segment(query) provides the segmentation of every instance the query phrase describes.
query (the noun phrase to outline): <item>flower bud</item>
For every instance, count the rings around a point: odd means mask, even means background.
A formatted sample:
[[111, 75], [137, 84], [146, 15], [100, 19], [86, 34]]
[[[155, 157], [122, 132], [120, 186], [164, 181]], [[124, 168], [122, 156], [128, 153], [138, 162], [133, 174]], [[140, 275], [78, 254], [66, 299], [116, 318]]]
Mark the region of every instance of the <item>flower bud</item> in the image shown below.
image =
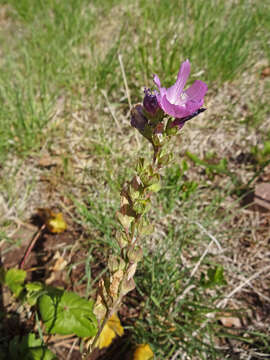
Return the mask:
[[146, 111], [153, 116], [153, 114], [154, 116], [159, 108], [159, 106], [156, 96], [157, 95], [153, 95], [150, 90], [145, 88], [144, 92], [145, 94], [144, 100], [143, 101], [143, 105]]
[[143, 107], [139, 104], [136, 104], [131, 110], [131, 125], [140, 131], [143, 131], [145, 126], [148, 122], [147, 118], [145, 116], [143, 111]]

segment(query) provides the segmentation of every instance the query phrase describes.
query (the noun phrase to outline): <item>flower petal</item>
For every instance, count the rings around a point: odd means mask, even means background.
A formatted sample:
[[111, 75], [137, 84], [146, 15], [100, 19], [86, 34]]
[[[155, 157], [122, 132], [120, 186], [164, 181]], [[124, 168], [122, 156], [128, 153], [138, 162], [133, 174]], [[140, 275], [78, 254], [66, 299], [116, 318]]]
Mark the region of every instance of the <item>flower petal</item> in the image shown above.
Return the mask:
[[199, 100], [201, 101], [192, 100], [188, 100], [186, 104], [186, 109], [188, 113], [189, 114], [185, 116], [189, 116], [191, 115], [195, 112], [202, 107], [203, 103], [203, 99]]
[[207, 85], [203, 82], [199, 80], [196, 80], [185, 92], [188, 98], [186, 99], [188, 100], [201, 101], [204, 97], [208, 89]]
[[159, 89], [159, 94], [156, 90], [155, 93], [155, 94], [157, 98], [159, 105], [160, 105], [161, 98], [166, 94], [166, 88], [162, 87], [161, 88], [161, 83], [159, 78], [156, 74], [154, 77], [154, 81], [157, 86]]
[[156, 84], [159, 89], [161, 88], [161, 83], [159, 78], [158, 75], [154, 75], [154, 79], [153, 80], [155, 84]]
[[160, 106], [164, 112], [176, 118], [182, 118], [187, 116], [191, 113], [187, 110], [185, 105], [177, 105], [170, 103], [166, 97], [167, 96], [163, 96], [160, 102]]
[[177, 101], [181, 100], [181, 95], [183, 91], [184, 87], [189, 76], [190, 70], [190, 65], [189, 60], [185, 60], [182, 64], [178, 73], [177, 79], [176, 83], [169, 88], [167, 90], [167, 99], [173, 104], [177, 104]]

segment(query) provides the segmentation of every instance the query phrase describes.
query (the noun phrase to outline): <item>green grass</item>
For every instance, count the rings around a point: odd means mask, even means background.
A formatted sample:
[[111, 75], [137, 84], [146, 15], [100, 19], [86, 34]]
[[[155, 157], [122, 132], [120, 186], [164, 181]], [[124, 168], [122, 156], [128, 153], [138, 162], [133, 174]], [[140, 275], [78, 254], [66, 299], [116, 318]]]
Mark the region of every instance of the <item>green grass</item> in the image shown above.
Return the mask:
[[92, 7], [87, 7], [87, 1], [71, 1], [67, 2], [51, 1], [46, 5], [41, 1], [34, 2], [30, 1], [8, 2], [8, 20], [13, 28], [9, 41], [4, 41], [6, 34], [2, 32], [2, 40], [5, 44], [5, 56], [2, 61], [1, 90], [1, 115], [0, 122], [1, 144], [0, 151], [3, 157], [3, 152], [14, 148], [20, 153], [37, 150], [46, 139], [46, 135], [42, 131], [52, 118], [56, 110], [57, 100], [61, 96], [70, 101], [80, 86], [84, 86], [89, 79], [83, 79], [83, 71], [85, 67], [92, 67], [85, 59], [87, 53], [83, 55], [83, 49], [87, 51], [86, 44], [91, 36], [91, 31], [95, 24], [95, 18]]
[[[183, 174], [183, 163], [181, 167], [182, 176], [179, 176], [179, 167], [175, 166], [169, 167], [163, 181], [164, 185], [155, 202], [154, 209], [151, 213], [151, 221], [157, 225], [155, 238], [146, 239], [144, 257], [135, 276], [136, 288], [141, 298], [139, 318], [134, 321], [128, 318], [126, 328], [130, 331], [133, 344], [146, 343], [151, 345], [157, 359], [169, 359], [177, 352], [195, 359], [214, 359], [219, 360], [232, 356], [237, 356], [237, 352], [225, 346], [217, 347], [217, 338], [243, 345], [263, 354], [268, 354], [270, 349], [269, 340], [263, 332], [245, 327], [231, 331], [220, 324], [219, 318], [224, 316], [223, 309], [217, 306], [220, 301], [224, 299], [224, 295], [229, 293], [227, 286], [229, 279], [228, 266], [224, 269], [212, 250], [205, 256], [196, 273], [191, 277], [192, 272], [200, 259], [211, 238], [201, 230], [197, 223], [218, 239], [221, 245], [226, 247], [226, 240], [239, 235], [240, 228], [229, 228], [227, 224], [237, 215], [237, 210], [240, 199], [235, 201], [230, 208], [222, 209], [224, 200], [229, 194], [233, 184], [222, 190], [202, 183], [190, 193], [189, 189], [183, 187], [188, 177], [188, 169]], [[98, 251], [102, 248], [103, 253], [118, 252], [112, 233], [117, 226], [112, 216], [116, 209], [109, 207], [100, 199], [102, 205], [96, 206], [94, 204], [78, 205], [79, 221], [89, 233], [90, 241]], [[236, 310], [227, 305], [226, 310], [231, 316], [244, 317], [247, 309]], [[218, 269], [222, 269], [222, 275], [215, 281], [209, 277], [211, 273], [217, 273]], [[229, 253], [234, 250], [227, 249], [224, 255], [230, 257]], [[206, 200], [207, 191], [207, 204], [202, 205], [202, 199]], [[213, 313], [214, 317], [209, 319], [209, 315]], [[186, 190], [188, 196], [183, 196]], [[166, 229], [161, 234], [160, 229]]]
[[[191, 2], [170, 0], [151, 2], [138, 1], [131, 6], [124, 0], [116, 1], [89, 2], [85, 0], [58, 1], [54, 0], [48, 2], [24, 0], [18, 1], [2, 1], [6, 6], [6, 21], [9, 25], [0, 35], [4, 57], [1, 60], [0, 97], [1, 102], [0, 119], [0, 150], [1, 158], [14, 149], [20, 154], [37, 151], [47, 139], [47, 128], [57, 110], [59, 98], [64, 98], [71, 110], [78, 104], [84, 95], [91, 96], [91, 103], [100, 101], [100, 90], [103, 89], [112, 94], [114, 100], [119, 101], [119, 85], [122, 81], [117, 54], [121, 52], [134, 101], [138, 98], [143, 85], [153, 86], [150, 82], [153, 72], [158, 73], [166, 85], [175, 78], [180, 62], [187, 58], [191, 59], [193, 75], [199, 71], [203, 71], [201, 78], [207, 81], [210, 87], [241, 76], [242, 71], [252, 66], [256, 59], [252, 54], [256, 49], [258, 39], [263, 26], [268, 24], [266, 12], [260, 2], [254, 5], [239, 0], [237, 5], [230, 5], [224, 1], [215, 2], [211, 0]], [[261, 41], [261, 51], [267, 52], [266, 41]], [[102, 34], [107, 31], [108, 41]], [[68, 114], [64, 115], [68, 122]]]
[[209, 82], [230, 80], [240, 75], [243, 70], [247, 65], [247, 60], [254, 45], [256, 24], [256, 8], [248, 5], [245, 1], [239, 1], [237, 6], [233, 6], [223, 1], [210, 1], [182, 2], [171, 1], [150, 2], [146, 5], [144, 1], [140, 2], [140, 10], [139, 17], [143, 17], [144, 22], [138, 29], [138, 50], [131, 50], [135, 57], [138, 68], [138, 73], [150, 79], [153, 71], [164, 74], [163, 78], [172, 80], [172, 74], [176, 74], [179, 67], [179, 58], [184, 59], [189, 58], [193, 65], [193, 71], [203, 71], [203, 78]]

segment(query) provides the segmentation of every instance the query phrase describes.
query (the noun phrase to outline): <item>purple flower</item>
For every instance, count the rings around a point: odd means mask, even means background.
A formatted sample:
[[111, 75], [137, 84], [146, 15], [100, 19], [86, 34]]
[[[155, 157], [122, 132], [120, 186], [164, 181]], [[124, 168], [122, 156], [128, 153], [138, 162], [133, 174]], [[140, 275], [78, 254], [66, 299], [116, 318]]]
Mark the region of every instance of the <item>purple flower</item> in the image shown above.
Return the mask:
[[153, 95], [150, 90], [145, 88], [144, 90], [145, 96], [143, 101], [143, 105], [145, 109], [149, 114], [154, 115], [155, 115], [157, 111], [160, 107], [159, 106], [156, 95]]
[[191, 116], [199, 110], [203, 104], [204, 97], [208, 89], [206, 84], [200, 80], [196, 80], [188, 89], [184, 91], [184, 87], [189, 76], [190, 70], [190, 64], [188, 60], [185, 60], [182, 64], [178, 73], [176, 83], [167, 89], [161, 86], [160, 78], [155, 74], [154, 81], [159, 89], [159, 93], [156, 91], [156, 97], [159, 105], [164, 112], [178, 119], [182, 119]]

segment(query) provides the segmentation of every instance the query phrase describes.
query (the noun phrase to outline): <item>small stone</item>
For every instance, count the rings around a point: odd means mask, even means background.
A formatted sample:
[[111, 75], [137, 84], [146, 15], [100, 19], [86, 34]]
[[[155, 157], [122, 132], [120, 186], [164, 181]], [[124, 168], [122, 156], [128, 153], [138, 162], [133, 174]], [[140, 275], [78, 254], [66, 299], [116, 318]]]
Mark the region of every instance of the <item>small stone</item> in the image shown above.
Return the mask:
[[255, 186], [255, 191], [254, 200], [255, 204], [256, 204], [265, 208], [266, 209], [270, 210], [270, 183], [260, 183]]

